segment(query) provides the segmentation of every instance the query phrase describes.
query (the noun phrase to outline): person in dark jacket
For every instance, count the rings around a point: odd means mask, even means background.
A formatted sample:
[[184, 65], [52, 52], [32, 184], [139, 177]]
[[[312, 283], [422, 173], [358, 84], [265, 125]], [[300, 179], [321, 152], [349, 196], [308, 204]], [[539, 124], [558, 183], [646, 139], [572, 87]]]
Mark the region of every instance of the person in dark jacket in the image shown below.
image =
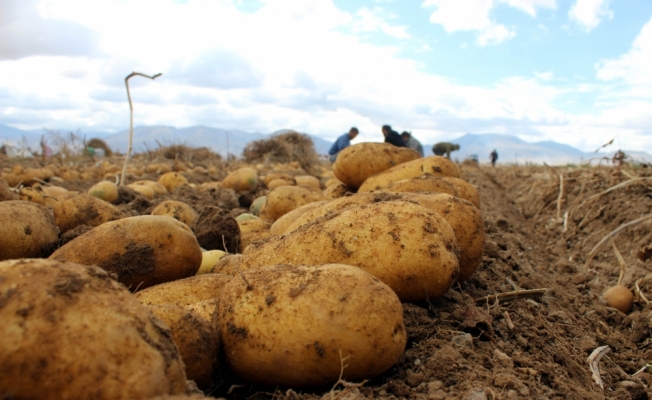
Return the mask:
[[498, 154], [495, 148], [490, 154], [490, 158], [492, 166], [495, 167], [495, 164], [498, 158]]
[[347, 147], [351, 145], [351, 141], [357, 136], [359, 132], [356, 127], [352, 127], [349, 132], [342, 135], [334, 142], [329, 152], [329, 158], [332, 163], [335, 162], [340, 151]]
[[382, 125], [382, 132], [385, 137], [384, 141], [398, 147], [406, 147], [406, 144], [398, 133], [392, 129], [390, 125]]

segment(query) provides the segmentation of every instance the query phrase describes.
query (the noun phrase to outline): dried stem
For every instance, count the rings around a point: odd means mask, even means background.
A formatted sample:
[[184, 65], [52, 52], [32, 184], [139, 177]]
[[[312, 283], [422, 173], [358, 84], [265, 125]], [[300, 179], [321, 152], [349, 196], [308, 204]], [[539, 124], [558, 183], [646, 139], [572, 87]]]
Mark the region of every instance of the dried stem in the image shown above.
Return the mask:
[[620, 266], [620, 271], [618, 280], [617, 285], [621, 285], [624, 275], [626, 267], [626, 264], [613, 239], [611, 237], [610, 241], [615, 254]]
[[130, 111], [130, 119], [129, 138], [128, 147], [119, 185], [123, 186], [125, 183], [125, 177], [127, 168], [130, 158], [132, 149], [133, 135], [133, 106], [130, 94], [129, 85], [129, 79], [136, 75], [151, 79], [153, 80], [162, 75], [161, 72], [151, 76], [136, 72], [133, 72], [125, 78], [125, 83], [127, 91]]
[[540, 301], [544, 295], [548, 290], [546, 287], [541, 289], [523, 290], [508, 292], [492, 295], [487, 296], [474, 300], [476, 304], [491, 303], [497, 302], [502, 303], [521, 299], [526, 298], [534, 299]]
[[621, 225], [608, 234], [599, 242], [595, 246], [589, 254], [586, 262], [584, 266], [585, 270], [589, 268], [591, 262], [595, 256], [600, 247], [609, 239], [613, 237], [626, 228], [635, 225], [652, 218], [652, 214], [648, 214], [644, 216], [637, 219]]

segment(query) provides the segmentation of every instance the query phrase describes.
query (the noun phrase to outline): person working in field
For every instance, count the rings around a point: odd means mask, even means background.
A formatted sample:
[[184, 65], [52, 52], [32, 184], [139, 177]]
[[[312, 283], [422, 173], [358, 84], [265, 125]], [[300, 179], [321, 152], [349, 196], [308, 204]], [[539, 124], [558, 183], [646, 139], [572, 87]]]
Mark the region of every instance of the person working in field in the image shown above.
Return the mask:
[[495, 148], [490, 154], [490, 158], [492, 166], [495, 167], [495, 164], [498, 158], [498, 154]]
[[401, 136], [403, 140], [406, 145], [406, 147], [413, 149], [418, 152], [421, 156], [422, 157], [424, 156], [423, 147], [421, 143], [415, 138], [412, 136], [410, 132], [405, 131], [401, 133]]
[[450, 153], [453, 151], [459, 150], [460, 149], [460, 145], [451, 143], [449, 142], [440, 142], [433, 145], [432, 150], [435, 155], [439, 155], [440, 156], [444, 155], [448, 158], [450, 159]]
[[406, 147], [406, 144], [398, 133], [392, 129], [390, 125], [382, 125], [382, 132], [385, 138], [384, 142], [389, 143], [395, 146], [400, 147]]
[[342, 135], [334, 142], [329, 152], [329, 157], [331, 162], [333, 163], [335, 162], [340, 151], [347, 147], [351, 145], [351, 141], [357, 136], [359, 132], [356, 127], [352, 127], [349, 132]]

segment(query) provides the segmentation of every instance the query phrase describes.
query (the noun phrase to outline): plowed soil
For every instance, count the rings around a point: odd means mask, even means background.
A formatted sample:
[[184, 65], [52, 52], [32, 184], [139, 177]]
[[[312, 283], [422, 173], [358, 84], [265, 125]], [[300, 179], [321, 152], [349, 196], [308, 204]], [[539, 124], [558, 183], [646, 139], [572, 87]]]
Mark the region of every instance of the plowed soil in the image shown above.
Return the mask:
[[[637, 254], [651, 242], [652, 230], [648, 221], [624, 229], [613, 239], [626, 264], [622, 281], [636, 296], [632, 311], [626, 314], [607, 306], [602, 298], [603, 291], [617, 283], [621, 268], [610, 241], [601, 245], [591, 263], [587, 266], [588, 255], [599, 241], [617, 227], [652, 212], [652, 180], [646, 179], [647, 170], [620, 170], [613, 168], [488, 167], [465, 163], [461, 167], [463, 177], [478, 187], [481, 195], [487, 240], [483, 261], [477, 272], [469, 281], [457, 286], [441, 299], [423, 304], [404, 304], [405, 320], [409, 336], [408, 347], [400, 361], [386, 373], [360, 386], [353, 382], [312, 392], [242, 385], [236, 380], [225, 379], [212, 395], [241, 399], [264, 398], [293, 399], [339, 398], [458, 399], [648, 399], [652, 376], [646, 372], [636, 373], [652, 360], [650, 333], [652, 307], [643, 296], [652, 296], [652, 262]], [[594, 380], [587, 358], [597, 348], [609, 345], [609, 351], [597, 364], [604, 390]], [[520, 298], [500, 302], [490, 296], [521, 290]]]

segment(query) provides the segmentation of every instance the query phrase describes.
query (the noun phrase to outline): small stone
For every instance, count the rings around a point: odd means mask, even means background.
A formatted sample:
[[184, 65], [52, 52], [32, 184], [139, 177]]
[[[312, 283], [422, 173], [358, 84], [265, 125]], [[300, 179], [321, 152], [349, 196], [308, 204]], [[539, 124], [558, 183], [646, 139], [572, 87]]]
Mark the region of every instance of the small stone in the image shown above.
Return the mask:
[[494, 354], [494, 358], [498, 363], [501, 366], [505, 368], [513, 368], [513, 362], [511, 358], [507, 355], [498, 349], [494, 349], [493, 354]]
[[429, 394], [432, 393], [433, 393], [442, 388], [443, 384], [443, 382], [438, 380], [434, 381], [432, 381], [427, 383], [427, 389]]
[[463, 400], [487, 400], [487, 396], [485, 392], [485, 390], [479, 389], [472, 389], [464, 395]]

